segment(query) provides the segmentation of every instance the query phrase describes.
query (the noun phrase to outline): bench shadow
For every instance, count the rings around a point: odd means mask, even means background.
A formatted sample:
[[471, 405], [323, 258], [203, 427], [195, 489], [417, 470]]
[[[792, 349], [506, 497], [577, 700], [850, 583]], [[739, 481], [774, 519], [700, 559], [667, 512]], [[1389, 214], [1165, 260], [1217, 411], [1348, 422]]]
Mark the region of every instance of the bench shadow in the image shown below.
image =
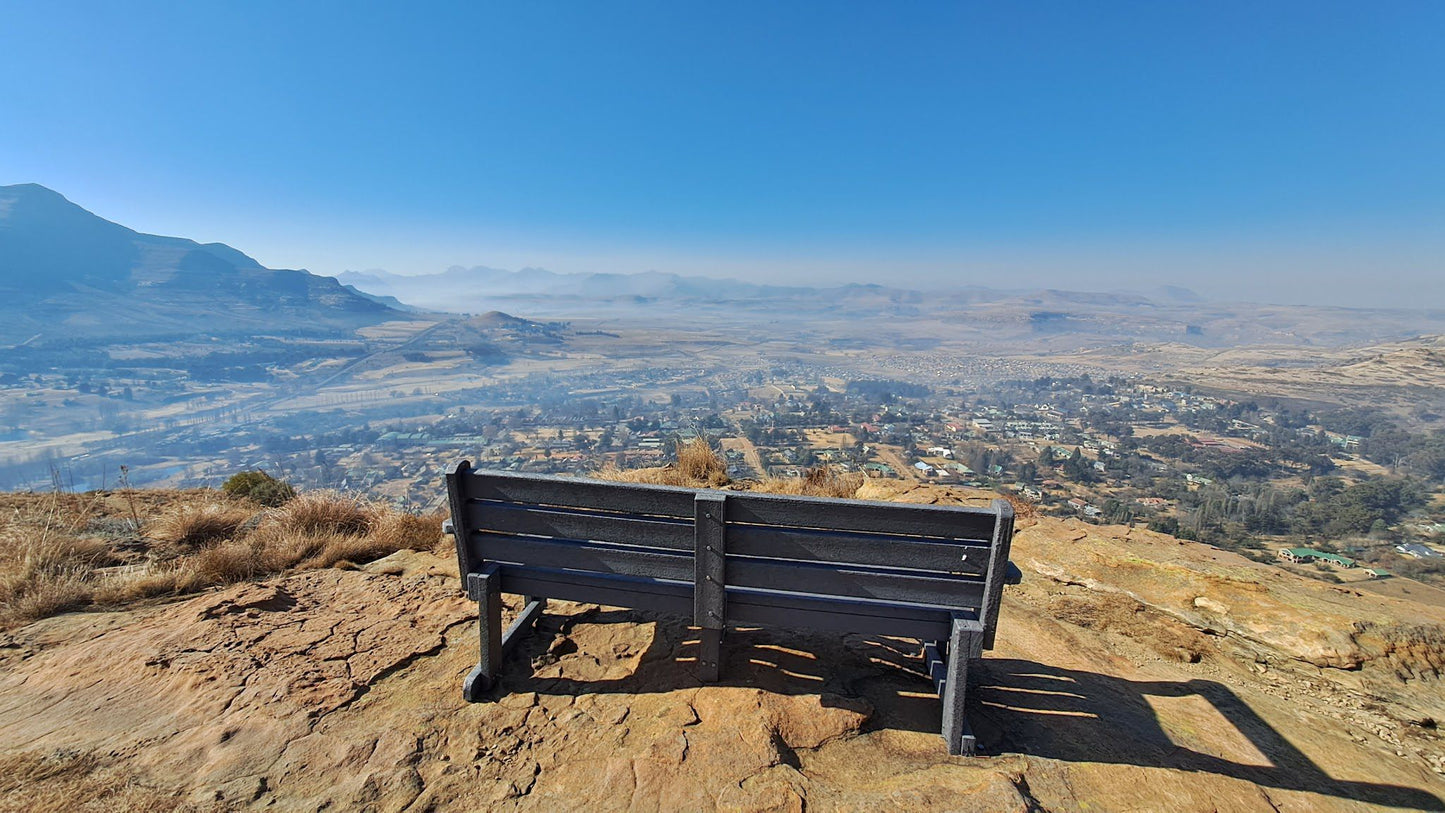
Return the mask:
[[[986, 655], [971, 666], [967, 713], [982, 754], [1022, 753], [1069, 762], [1101, 762], [1215, 774], [1278, 789], [1303, 791], [1382, 806], [1445, 812], [1445, 802], [1428, 791], [1408, 786], [1333, 779], [1224, 684], [1207, 680], [1146, 682]], [[758, 688], [782, 694], [820, 694], [827, 706], [831, 696], [866, 698], [876, 709], [865, 730], [888, 729], [938, 733], [942, 707], [924, 670], [919, 641], [853, 634], [842, 636], [770, 628], [728, 630], [722, 647], [723, 673], [717, 685]], [[536, 631], [517, 641], [490, 696], [518, 692], [558, 695], [661, 693], [704, 685], [696, 677], [698, 633], [681, 618], [626, 610], [597, 609], [570, 616], [542, 615]], [[546, 675], [558, 661], [557, 641], [569, 638], [577, 624], [644, 623], [655, 622], [651, 639], [632, 670], [621, 678], [592, 680]], [[1152, 703], [1183, 703], [1213, 709], [1226, 724], [1220, 730], [1234, 759], [1186, 748], [1171, 738]], [[577, 650], [563, 645], [561, 658]]]
[[[968, 714], [982, 749], [990, 753], [1023, 753], [1066, 761], [1117, 763], [1214, 774], [1247, 781], [1265, 787], [1308, 792], [1382, 806], [1431, 811], [1445, 810], [1445, 801], [1427, 791], [1409, 786], [1333, 779], [1224, 684], [1208, 680], [1146, 682], [1018, 660], [986, 657], [972, 670]], [[1233, 751], [1234, 759], [1181, 746], [1166, 729], [1151, 701], [1162, 704], [1186, 704], [1219, 716], [1212, 736], [1220, 750]]]

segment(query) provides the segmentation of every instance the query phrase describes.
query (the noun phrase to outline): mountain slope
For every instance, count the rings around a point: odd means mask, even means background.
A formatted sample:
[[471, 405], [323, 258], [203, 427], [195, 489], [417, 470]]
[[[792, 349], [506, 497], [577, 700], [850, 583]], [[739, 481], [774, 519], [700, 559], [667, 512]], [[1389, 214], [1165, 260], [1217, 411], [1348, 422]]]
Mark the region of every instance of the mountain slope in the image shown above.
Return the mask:
[[230, 246], [140, 233], [97, 216], [41, 185], [22, 184], [0, 187], [0, 343], [64, 341], [74, 339], [157, 337], [198, 333], [222, 335], [262, 331], [352, 328], [399, 316], [393, 308], [343, 288], [336, 280], [296, 270], [272, 270]]

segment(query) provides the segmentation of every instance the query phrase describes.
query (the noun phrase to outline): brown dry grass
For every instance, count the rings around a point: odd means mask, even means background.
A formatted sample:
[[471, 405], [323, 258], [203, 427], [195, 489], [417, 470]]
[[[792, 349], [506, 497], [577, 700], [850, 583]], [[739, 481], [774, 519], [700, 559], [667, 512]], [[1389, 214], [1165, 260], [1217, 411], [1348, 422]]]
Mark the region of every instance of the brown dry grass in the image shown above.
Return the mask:
[[141, 813], [158, 813], [173, 811], [218, 809], [219, 805], [200, 807], [184, 802], [179, 793], [148, 786], [117, 771], [106, 769], [94, 755], [71, 751], [58, 750], [46, 754], [16, 753], [0, 756], [0, 812], [21, 811], [28, 813], [69, 813], [73, 811], [137, 811]]
[[330, 533], [343, 534], [363, 534], [367, 532], [377, 509], [359, 498], [329, 491], [322, 491], [302, 494], [291, 500], [273, 514], [288, 531], [306, 534]]
[[253, 511], [234, 505], [209, 504], [205, 505], [180, 505], [164, 513], [148, 526], [149, 535], [155, 539], [188, 548], [196, 548], [233, 537], [247, 520], [251, 518]]
[[862, 473], [838, 473], [830, 467], [809, 468], [801, 478], [767, 478], [757, 483], [751, 490], [767, 493], [819, 497], [842, 498], [854, 498], [867, 479]]
[[114, 563], [108, 546], [105, 542], [77, 537], [74, 529], [85, 521], [74, 516], [57, 500], [50, 500], [35, 517], [12, 517], [0, 531], [0, 623], [9, 620], [31, 620], [76, 608], [90, 602], [93, 577], [96, 569]]
[[609, 465], [595, 474], [597, 478], [607, 480], [697, 488], [716, 488], [730, 484], [725, 461], [715, 453], [704, 438], [698, 437], [687, 443], [678, 443], [677, 462], [661, 467], [625, 470]]
[[142, 524], [152, 537], [112, 533], [115, 527], [131, 528], [129, 500], [106, 507], [100, 500], [75, 500], [74, 495], [10, 496], [7, 506], [14, 515], [0, 518], [0, 628], [88, 606], [115, 606], [142, 599], [183, 594], [298, 568], [355, 566], [404, 549], [433, 550], [441, 542], [441, 515], [417, 516], [334, 492], [305, 493], [281, 508], [268, 510], [256, 517], [252, 508], [217, 500], [215, 492], [158, 492], [149, 494]]

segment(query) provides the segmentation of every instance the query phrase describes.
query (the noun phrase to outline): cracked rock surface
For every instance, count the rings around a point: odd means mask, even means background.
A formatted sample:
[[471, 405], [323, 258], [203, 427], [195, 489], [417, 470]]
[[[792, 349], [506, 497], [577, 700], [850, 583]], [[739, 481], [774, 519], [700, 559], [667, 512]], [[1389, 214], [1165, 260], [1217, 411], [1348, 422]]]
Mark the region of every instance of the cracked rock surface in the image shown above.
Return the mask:
[[[477, 657], [475, 606], [462, 597], [453, 562], [427, 553], [403, 552], [357, 570], [308, 571], [225, 588], [189, 600], [121, 612], [70, 614], [31, 624], [0, 639], [0, 809], [344, 810], [1241, 810], [1445, 809], [1445, 763], [1434, 723], [1444, 695], [1432, 630], [1445, 619], [1440, 608], [1336, 591], [1226, 554], [1151, 534], [1043, 520], [1021, 523], [1014, 554], [1026, 581], [1008, 590], [997, 645], [971, 672], [968, 713], [984, 757], [949, 757], [937, 732], [941, 706], [922, 672], [917, 641], [779, 630], [732, 630], [724, 641], [724, 681], [704, 686], [693, 677], [697, 642], [683, 619], [555, 601], [509, 657], [499, 683], [481, 704], [463, 702], [460, 681]], [[942, 489], [905, 498], [957, 499]]]

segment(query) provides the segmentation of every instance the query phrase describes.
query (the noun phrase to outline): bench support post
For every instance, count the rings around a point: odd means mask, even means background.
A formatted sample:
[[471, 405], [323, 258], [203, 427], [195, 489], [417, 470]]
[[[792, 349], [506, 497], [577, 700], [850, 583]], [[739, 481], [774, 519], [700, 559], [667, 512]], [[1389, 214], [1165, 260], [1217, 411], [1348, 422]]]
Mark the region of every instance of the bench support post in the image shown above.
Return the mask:
[[715, 682], [720, 678], [721, 639], [726, 620], [725, 529], [724, 520], [725, 494], [703, 491], [695, 496], [694, 625], [700, 628], [698, 663], [699, 679], [705, 682]]
[[500, 667], [503, 654], [503, 629], [501, 625], [501, 614], [502, 606], [500, 589], [499, 566], [495, 564], [487, 564], [481, 572], [468, 574], [467, 585], [469, 596], [479, 602], [479, 631], [480, 649], [479, 662], [466, 677], [463, 688], [464, 698], [469, 702], [479, 702], [484, 694], [490, 689]]
[[945, 650], [941, 642], [931, 642], [924, 645], [925, 665], [942, 700], [942, 718], [941, 733], [951, 755], [973, 755], [976, 750], [976, 740], [967, 723], [965, 715], [965, 703], [967, 684], [967, 670], [970, 659], [977, 656], [983, 643], [983, 635], [978, 622], [955, 616], [952, 622], [951, 634]]

